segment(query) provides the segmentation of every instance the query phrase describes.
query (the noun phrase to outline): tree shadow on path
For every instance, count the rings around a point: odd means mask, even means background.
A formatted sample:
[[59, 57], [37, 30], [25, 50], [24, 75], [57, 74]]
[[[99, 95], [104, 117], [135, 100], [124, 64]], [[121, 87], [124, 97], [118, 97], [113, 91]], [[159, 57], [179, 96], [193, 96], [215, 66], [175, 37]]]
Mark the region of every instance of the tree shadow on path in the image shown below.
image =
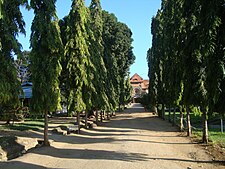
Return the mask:
[[[10, 161], [6, 162], [0, 162], [0, 168], [3, 169], [46, 169], [46, 167], [42, 166], [29, 163], [22, 162], [18, 161]], [[58, 169], [60, 169], [59, 167]]]
[[155, 160], [168, 161], [172, 161], [185, 162], [196, 163], [200, 163], [204, 164], [202, 163], [209, 164], [215, 164], [224, 165], [225, 167], [225, 162], [223, 161], [211, 161], [197, 160], [186, 159], [172, 158], [162, 158], [154, 157], [150, 157], [149, 160]]
[[110, 160], [125, 161], [129, 162], [138, 161], [146, 161], [149, 159], [147, 154], [133, 153], [128, 153], [112, 151], [102, 150], [81, 149], [64, 149], [66, 148], [61, 149], [53, 147], [44, 147], [32, 152], [41, 155], [49, 156], [59, 158], [74, 159], [78, 159], [97, 160]]

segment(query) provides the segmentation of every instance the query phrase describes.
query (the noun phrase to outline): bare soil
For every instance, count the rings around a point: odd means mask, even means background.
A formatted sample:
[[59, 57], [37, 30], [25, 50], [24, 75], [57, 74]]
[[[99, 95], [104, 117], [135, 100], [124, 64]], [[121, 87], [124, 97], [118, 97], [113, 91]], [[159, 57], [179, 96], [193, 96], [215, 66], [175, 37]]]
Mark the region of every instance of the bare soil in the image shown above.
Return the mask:
[[[80, 135], [74, 134], [68, 135], [66, 136], [53, 134], [49, 131], [49, 137], [51, 141], [51, 147], [44, 147], [33, 149], [23, 156], [7, 162], [0, 162], [0, 168], [7, 169], [15, 168], [18, 169], [38, 169], [42, 168], [73, 169], [79, 168], [80, 169], [144, 169], [184, 169], [189, 168], [196, 169], [200, 168], [209, 169], [225, 169], [225, 164], [222, 158], [218, 160], [207, 150], [209, 149], [204, 146], [198, 144], [180, 133], [176, 127], [172, 127], [170, 123], [165, 122], [149, 112], [144, 112], [144, 109], [138, 104], [133, 104], [131, 108], [122, 113], [117, 113], [117, 116], [110, 121], [105, 121], [96, 128], [94, 129], [82, 130]], [[25, 135], [31, 137], [43, 139], [42, 131], [37, 131]]]

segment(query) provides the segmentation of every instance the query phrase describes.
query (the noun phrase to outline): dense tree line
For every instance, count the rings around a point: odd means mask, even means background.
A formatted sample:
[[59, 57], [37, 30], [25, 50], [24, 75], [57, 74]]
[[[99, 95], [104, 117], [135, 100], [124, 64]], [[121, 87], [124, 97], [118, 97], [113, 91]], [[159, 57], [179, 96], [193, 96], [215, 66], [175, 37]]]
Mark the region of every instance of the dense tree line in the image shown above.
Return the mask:
[[[207, 122], [208, 116], [215, 112], [224, 115], [225, 111], [223, 102], [225, 89], [224, 87], [225, 73], [225, 20], [225, 1], [223, 0], [210, 1], [200, 0], [193, 1], [183, 0], [170, 0], [172, 1], [162, 0], [161, 9], [158, 11], [156, 16], [152, 18], [151, 32], [153, 36], [152, 43], [152, 47], [148, 50], [149, 75], [151, 83], [150, 88], [150, 98], [152, 106], [156, 108], [159, 104], [162, 105], [162, 111], [159, 112], [159, 116], [164, 118], [165, 109], [165, 105], [168, 107], [179, 107], [181, 113], [181, 123], [183, 117], [183, 112], [186, 112], [187, 116], [187, 121], [188, 135], [191, 135], [190, 111], [194, 108], [200, 112], [201, 112], [203, 124], [203, 136], [202, 141], [208, 143], [208, 129]], [[180, 127], [183, 128], [182, 122]]]
[[55, 6], [56, 0], [31, 0], [29, 5], [25, 0], [14, 0], [12, 1], [0, 0], [0, 80], [0, 106], [11, 103], [10, 107], [13, 108], [19, 105], [19, 95], [22, 91], [17, 75], [13, 57], [15, 55], [22, 57], [21, 46], [16, 37], [20, 33], [25, 34], [25, 24], [19, 7], [26, 4], [28, 8], [32, 8], [35, 16], [32, 23], [30, 41], [31, 52], [29, 54], [29, 58], [33, 96], [31, 102], [31, 111], [45, 116], [44, 144], [49, 146], [48, 137], [48, 120], [47, 116], [49, 112], [55, 111], [61, 108], [60, 102], [63, 100], [68, 107], [68, 116], [75, 112], [79, 116], [79, 112], [86, 111], [86, 115], [98, 110], [107, 111], [114, 111], [124, 104], [130, 99], [131, 89], [129, 82], [129, 69], [135, 58], [132, 51], [132, 33], [126, 24], [119, 22], [115, 15], [102, 10], [100, 0], [92, 0], [90, 6], [86, 8], [84, 0], [73, 0], [69, 14], [61, 20], [58, 19]]

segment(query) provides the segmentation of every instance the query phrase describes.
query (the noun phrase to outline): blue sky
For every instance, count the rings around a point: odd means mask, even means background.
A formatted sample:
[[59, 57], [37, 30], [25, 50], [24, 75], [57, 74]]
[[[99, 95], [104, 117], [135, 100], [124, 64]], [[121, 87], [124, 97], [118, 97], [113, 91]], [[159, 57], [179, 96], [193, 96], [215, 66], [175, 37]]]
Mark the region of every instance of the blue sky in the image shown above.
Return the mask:
[[[134, 47], [133, 51], [136, 57], [135, 63], [131, 67], [130, 72], [131, 77], [135, 72], [145, 79], [148, 79], [148, 68], [146, 58], [147, 54], [147, 50], [151, 47], [151, 28], [150, 30], [151, 22], [151, 18], [155, 15], [161, 4], [161, 0], [101, 0], [101, 4], [103, 9], [110, 12], [115, 14], [120, 22], [126, 23], [131, 30], [132, 30], [133, 34], [133, 38], [134, 40], [132, 45]], [[23, 50], [29, 50], [30, 29], [33, 18], [33, 12], [31, 11], [22, 10], [23, 12], [24, 19], [26, 23], [26, 37], [22, 36], [19, 36], [19, 40], [23, 46]], [[58, 17], [61, 19], [69, 13], [72, 0], [57, 0], [57, 5], [56, 3]], [[86, 4], [88, 5], [90, 4], [90, 0], [86, 0]]]

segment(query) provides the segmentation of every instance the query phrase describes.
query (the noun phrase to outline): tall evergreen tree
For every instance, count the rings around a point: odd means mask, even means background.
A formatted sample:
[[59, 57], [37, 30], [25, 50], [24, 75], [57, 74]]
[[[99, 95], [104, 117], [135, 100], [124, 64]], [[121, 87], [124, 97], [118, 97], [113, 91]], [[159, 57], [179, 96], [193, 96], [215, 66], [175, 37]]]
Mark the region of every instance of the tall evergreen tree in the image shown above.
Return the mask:
[[121, 104], [123, 107], [125, 103], [124, 96], [125, 98], [125, 85], [127, 76], [129, 76], [129, 67], [134, 63], [135, 57], [132, 50], [132, 41], [133, 41], [132, 37], [132, 33], [128, 26], [126, 24], [118, 22], [117, 24], [115, 38], [115, 44], [117, 44], [118, 45], [113, 48], [115, 48], [115, 52], [116, 60], [118, 66], [118, 70], [119, 90], [118, 94], [119, 100], [119, 108]]
[[161, 116], [164, 120], [165, 106], [165, 98], [167, 97], [165, 94], [165, 83], [163, 80], [163, 71], [164, 73], [163, 67], [164, 61], [163, 63], [164, 49], [164, 42], [163, 29], [163, 25], [162, 10], [159, 10], [156, 16], [152, 18], [152, 20], [151, 31], [153, 36], [152, 41], [152, 46], [150, 50], [148, 52], [149, 75], [150, 81], [151, 82], [150, 89], [150, 99], [152, 102], [153, 106], [157, 106], [157, 104], [162, 104], [162, 109], [158, 116]]
[[110, 101], [112, 109], [113, 108], [114, 109], [118, 106], [123, 102], [124, 102], [123, 97], [125, 80], [126, 80], [128, 72], [129, 72], [129, 66], [134, 62], [135, 58], [135, 56], [133, 55], [131, 43], [132, 43], [132, 37], [131, 39], [132, 34], [131, 30], [125, 24], [118, 22], [118, 21], [114, 14], [109, 14], [108, 12], [104, 11], [103, 12], [103, 31], [104, 53], [104, 61], [106, 66], [107, 72], [107, 80], [108, 78], [107, 85], [109, 90], [107, 90], [107, 95]]
[[221, 112], [223, 110], [223, 106], [219, 106], [221, 103], [224, 85], [224, 39], [222, 35], [224, 34], [224, 9], [224, 0], [210, 1], [199, 0], [193, 1], [183, 0], [171, 1], [163, 0], [161, 11], [153, 18], [152, 25], [153, 40], [152, 47], [148, 52], [149, 69], [149, 73], [151, 84], [150, 91], [153, 97], [152, 102], [156, 103], [162, 96], [169, 98], [163, 101], [164, 103], [178, 105], [182, 104], [186, 105], [187, 115], [188, 136], [191, 134], [190, 117], [190, 107], [200, 107], [203, 121], [203, 136], [202, 141], [208, 143], [208, 134], [207, 119], [209, 114], [216, 110]]
[[31, 48], [32, 46], [31, 55], [31, 64], [32, 80], [33, 84], [32, 89], [33, 94], [32, 103], [32, 109], [34, 112], [44, 114], [45, 118], [44, 139], [44, 145], [50, 145], [48, 139], [48, 113], [56, 110], [60, 108], [60, 103], [59, 76], [61, 71], [61, 67], [60, 60], [62, 56], [63, 52], [63, 46], [61, 41], [57, 15], [56, 14], [55, 4], [56, 0], [31, 0], [31, 6], [34, 10], [35, 16], [32, 24], [31, 31], [32, 29], [31, 38]]
[[104, 50], [103, 43], [102, 35], [103, 29], [102, 10], [100, 2], [100, 0], [92, 0], [89, 8], [90, 12], [90, 21], [89, 25], [90, 33], [92, 33], [92, 37], [90, 34], [90, 44], [89, 49], [91, 57], [90, 58], [91, 61], [95, 67], [93, 81], [94, 87], [96, 91], [96, 92], [93, 93], [92, 97], [93, 107], [96, 109], [100, 109], [104, 110], [109, 109], [108, 97], [107, 97], [106, 93], [107, 85], [106, 87], [107, 76], [107, 72], [103, 58], [103, 54]]
[[109, 14], [108, 12], [104, 11], [103, 12], [103, 36], [104, 54], [103, 58], [107, 71], [107, 80], [106, 85], [108, 86], [106, 90], [107, 98], [108, 96], [110, 106], [110, 110], [115, 110], [118, 105], [119, 100], [118, 97], [117, 93], [119, 92], [119, 87], [118, 89], [119, 82], [118, 77], [119, 79], [118, 72], [118, 66], [116, 61], [116, 57], [114, 52], [115, 40], [116, 31], [115, 29], [117, 21], [118, 23], [117, 19], [114, 14]]
[[88, 20], [87, 9], [84, 4], [84, 0], [73, 0], [70, 12], [68, 18], [68, 23], [66, 31], [67, 37], [66, 36], [65, 52], [64, 54], [65, 56], [67, 72], [67, 79], [66, 86], [69, 92], [68, 99], [68, 108], [69, 112], [73, 112], [73, 111], [77, 113], [78, 127], [80, 131], [79, 123], [80, 125], [79, 118], [80, 112], [91, 106], [91, 100], [89, 96], [92, 94], [87, 92], [93, 92], [93, 85], [89, 81], [91, 77], [89, 73], [93, 73], [89, 70], [93, 66], [90, 60], [90, 54], [89, 52], [87, 26]]
[[20, 33], [25, 34], [25, 28], [24, 30], [25, 23], [22, 17], [22, 14], [20, 10], [20, 5], [22, 5], [26, 3], [26, 1], [19, 1], [15, 0], [9, 1], [1, 0], [0, 3], [0, 66], [0, 80], [1, 78], [0, 85], [0, 105], [6, 105], [10, 107], [11, 108], [15, 108], [19, 103], [19, 94], [21, 91], [21, 87], [17, 77], [16, 69], [14, 65], [13, 53], [18, 56], [21, 52], [21, 44], [17, 41], [16, 36]]
[[202, 141], [208, 144], [208, 127], [207, 123], [208, 115], [213, 113], [214, 106], [219, 96], [221, 89], [221, 83], [224, 77], [224, 49], [222, 49], [222, 44], [218, 35], [219, 29], [222, 23], [222, 20], [220, 12], [223, 11], [224, 0], [218, 0], [213, 2], [211, 1], [209, 2], [201, 0], [201, 9], [199, 19], [199, 26], [201, 29], [198, 34], [201, 41], [201, 46], [200, 50], [202, 55], [203, 65], [205, 76], [205, 80], [204, 84], [206, 92], [206, 96], [202, 103], [203, 111], [202, 110], [203, 116], [203, 136]]

